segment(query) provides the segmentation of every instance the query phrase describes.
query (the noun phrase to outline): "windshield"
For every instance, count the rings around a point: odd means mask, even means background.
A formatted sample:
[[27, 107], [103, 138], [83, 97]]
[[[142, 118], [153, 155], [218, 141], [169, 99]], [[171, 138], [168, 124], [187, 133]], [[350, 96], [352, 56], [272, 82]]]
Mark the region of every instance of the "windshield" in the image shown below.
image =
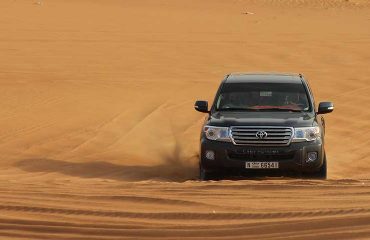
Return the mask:
[[216, 110], [223, 111], [231, 110], [252, 111], [310, 111], [310, 106], [306, 91], [302, 83], [225, 83], [223, 86], [216, 101]]

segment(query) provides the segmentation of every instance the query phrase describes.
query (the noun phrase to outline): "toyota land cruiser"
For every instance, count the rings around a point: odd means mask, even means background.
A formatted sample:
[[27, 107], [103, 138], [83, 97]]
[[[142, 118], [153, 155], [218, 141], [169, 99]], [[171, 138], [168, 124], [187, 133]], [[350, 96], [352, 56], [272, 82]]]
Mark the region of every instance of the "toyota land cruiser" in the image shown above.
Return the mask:
[[333, 112], [334, 106], [332, 102], [321, 102], [316, 110], [313, 94], [307, 82], [301, 74], [247, 73], [249, 74], [229, 74], [222, 82], [217, 92], [212, 106], [208, 109], [208, 101], [197, 101], [194, 106], [197, 111], [207, 113], [201, 132], [200, 143], [200, 155], [199, 168], [201, 180], [216, 180], [228, 175], [233, 176], [251, 176], [257, 174], [282, 176], [292, 172], [301, 176], [312, 178], [325, 179], [327, 175], [327, 163], [324, 145], [325, 123], [322, 114]]

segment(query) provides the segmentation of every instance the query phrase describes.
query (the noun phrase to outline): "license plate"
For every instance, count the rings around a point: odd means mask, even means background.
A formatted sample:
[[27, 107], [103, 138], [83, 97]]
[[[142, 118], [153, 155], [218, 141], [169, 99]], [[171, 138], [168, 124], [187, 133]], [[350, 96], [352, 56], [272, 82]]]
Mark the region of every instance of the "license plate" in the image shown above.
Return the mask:
[[279, 167], [279, 162], [246, 162], [246, 168], [249, 169], [278, 169]]

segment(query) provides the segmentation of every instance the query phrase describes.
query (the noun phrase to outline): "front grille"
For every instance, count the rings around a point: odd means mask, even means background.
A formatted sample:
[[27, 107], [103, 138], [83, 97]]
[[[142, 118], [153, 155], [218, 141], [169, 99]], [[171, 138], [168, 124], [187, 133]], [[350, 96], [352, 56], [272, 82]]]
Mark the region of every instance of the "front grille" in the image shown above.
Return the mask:
[[227, 153], [229, 158], [232, 159], [250, 161], [277, 161], [290, 160], [294, 158], [295, 152], [296, 151], [289, 151], [285, 152], [273, 150], [250, 150], [240, 149], [238, 150], [228, 150]]
[[250, 145], [273, 146], [283, 146], [288, 145], [291, 141], [293, 134], [293, 128], [285, 127], [259, 127], [239, 126], [231, 127], [231, 137], [234, 144], [239, 145]]

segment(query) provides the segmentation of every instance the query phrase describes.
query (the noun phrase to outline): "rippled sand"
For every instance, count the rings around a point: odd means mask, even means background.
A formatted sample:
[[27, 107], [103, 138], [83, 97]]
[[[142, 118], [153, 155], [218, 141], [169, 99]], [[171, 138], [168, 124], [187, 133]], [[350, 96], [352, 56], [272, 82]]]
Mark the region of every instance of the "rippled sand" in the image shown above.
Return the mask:
[[[51, 0], [2, 0], [0, 6], [0, 238], [67, 239], [178, 238], [252, 239], [370, 239], [370, 73], [370, 2], [365, 0], [352, 1], [320, 0], [242, 0], [238, 1], [220, 0], [189, 1], [181, 0], [77, 0], [73, 1]], [[326, 142], [330, 180], [323, 181], [277, 178], [264, 178], [253, 180], [206, 182], [197, 182], [197, 163], [199, 131], [204, 115], [193, 111], [194, 99], [205, 99], [211, 101], [220, 82], [225, 74], [238, 71], [301, 72], [308, 78], [316, 96], [316, 102], [330, 100], [335, 103], [335, 112], [326, 116], [327, 128]]]

